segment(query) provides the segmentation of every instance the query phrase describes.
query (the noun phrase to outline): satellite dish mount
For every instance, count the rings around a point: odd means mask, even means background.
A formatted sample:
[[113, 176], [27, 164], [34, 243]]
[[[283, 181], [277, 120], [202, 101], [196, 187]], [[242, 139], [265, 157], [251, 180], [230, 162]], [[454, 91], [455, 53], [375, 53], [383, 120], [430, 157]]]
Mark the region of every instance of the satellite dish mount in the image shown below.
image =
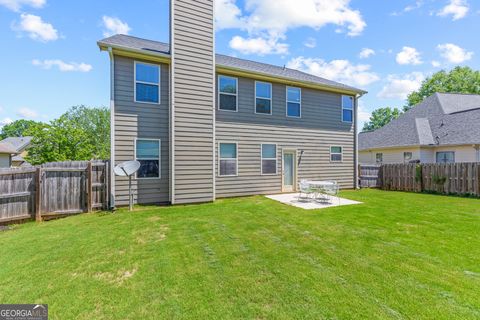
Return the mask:
[[139, 170], [140, 166], [140, 162], [138, 161], [126, 161], [114, 167], [114, 173], [118, 176], [128, 176], [129, 180], [129, 210], [132, 211], [133, 209], [133, 196], [131, 184], [132, 176]]

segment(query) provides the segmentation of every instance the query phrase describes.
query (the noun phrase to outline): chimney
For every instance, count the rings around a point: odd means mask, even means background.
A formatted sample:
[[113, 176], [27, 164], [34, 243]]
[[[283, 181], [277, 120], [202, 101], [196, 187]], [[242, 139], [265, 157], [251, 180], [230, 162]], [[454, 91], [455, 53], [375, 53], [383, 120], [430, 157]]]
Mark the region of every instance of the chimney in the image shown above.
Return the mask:
[[171, 200], [172, 204], [213, 201], [215, 197], [214, 187], [215, 149], [215, 138], [214, 134], [215, 126], [215, 64], [214, 41], [214, 0], [171, 0], [170, 25], [171, 67], [170, 71], [171, 109], [170, 129], [171, 133]]

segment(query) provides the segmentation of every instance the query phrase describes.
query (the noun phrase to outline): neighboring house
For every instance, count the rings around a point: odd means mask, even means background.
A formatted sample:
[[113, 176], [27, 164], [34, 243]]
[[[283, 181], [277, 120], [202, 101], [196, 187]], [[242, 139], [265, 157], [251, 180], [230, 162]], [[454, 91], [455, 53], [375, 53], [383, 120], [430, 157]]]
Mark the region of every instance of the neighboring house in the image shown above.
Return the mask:
[[[171, 45], [124, 35], [116, 35], [97, 42], [100, 49], [109, 52], [111, 64], [111, 96], [112, 160], [114, 164], [134, 159], [142, 163], [134, 181], [136, 203], [170, 203], [175, 204], [213, 201], [217, 198], [296, 191], [299, 179], [336, 179], [343, 188], [354, 188], [356, 183], [356, 143], [355, 139], [357, 100], [365, 91], [294, 70], [214, 53], [213, 0], [190, 1], [184, 0], [172, 0]], [[128, 179], [113, 176], [113, 198], [117, 205], [128, 204]]]
[[414, 161], [425, 163], [476, 162], [480, 162], [480, 95], [456, 94], [436, 93], [417, 105], [407, 112], [383, 127], [371, 132], [363, 132], [359, 134], [359, 162], [364, 164], [383, 163], [402, 163]]
[[28, 136], [24, 137], [9, 137], [1, 141], [2, 142], [8, 143], [14, 147], [16, 151], [12, 154], [11, 161], [11, 167], [31, 166], [24, 158], [28, 155], [28, 148], [30, 145], [33, 138], [34, 137]]
[[26, 162], [24, 158], [28, 153], [28, 148], [31, 143], [32, 137], [9, 137], [1, 141], [0, 140], [0, 145], [3, 145], [3, 147], [0, 151], [0, 167], [12, 167], [29, 166], [30, 164]]
[[16, 148], [12, 145], [8, 143], [2, 141], [1, 143], [0, 141], [0, 168], [10, 168], [12, 164], [12, 154], [16, 154]]

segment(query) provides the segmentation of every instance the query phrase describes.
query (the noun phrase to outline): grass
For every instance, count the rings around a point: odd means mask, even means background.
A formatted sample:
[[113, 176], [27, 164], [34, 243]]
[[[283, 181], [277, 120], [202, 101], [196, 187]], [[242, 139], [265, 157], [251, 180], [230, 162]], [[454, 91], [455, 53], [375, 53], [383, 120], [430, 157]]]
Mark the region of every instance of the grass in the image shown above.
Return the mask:
[[116, 213], [87, 214], [39, 224], [32, 223], [16, 226], [12, 231], [0, 232], [0, 303], [49, 303], [50, 319], [224, 319], [228, 318], [249, 319], [480, 319], [480, 200], [421, 194], [364, 190], [342, 192], [344, 197], [365, 202], [359, 205], [309, 211], [286, 206], [260, 196], [222, 200], [209, 204], [187, 206], [138, 208], [132, 213], [122, 210]]

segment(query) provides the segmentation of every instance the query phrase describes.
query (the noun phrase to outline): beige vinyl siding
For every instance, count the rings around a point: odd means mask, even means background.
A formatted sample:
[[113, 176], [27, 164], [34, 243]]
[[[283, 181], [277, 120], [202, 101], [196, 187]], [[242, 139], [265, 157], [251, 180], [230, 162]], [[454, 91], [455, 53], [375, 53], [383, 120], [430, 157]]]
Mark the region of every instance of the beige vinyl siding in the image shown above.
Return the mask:
[[420, 154], [420, 148], [411, 148], [386, 149], [371, 150], [369, 151], [359, 151], [359, 164], [376, 164], [376, 153], [383, 153], [383, 163], [386, 164], [400, 163], [404, 163], [404, 152], [412, 152], [412, 160], [420, 160], [421, 155]]
[[455, 162], [479, 162], [477, 150], [474, 146], [468, 145], [466, 146], [453, 146], [431, 147], [401, 148], [378, 149], [367, 151], [359, 151], [359, 163], [364, 164], [374, 164], [376, 159], [375, 157], [376, 153], [383, 153], [383, 164], [399, 163], [403, 163], [403, 152], [412, 152], [413, 155], [412, 160], [420, 160], [421, 163], [436, 163], [436, 152], [449, 151], [455, 152]]
[[[133, 179], [134, 202], [139, 204], [158, 203], [164, 203], [169, 201], [169, 90], [169, 65], [161, 64], [160, 96], [161, 100], [159, 104], [134, 103], [134, 60], [129, 58], [115, 56], [114, 94], [115, 104], [115, 125], [114, 129], [115, 135], [115, 160], [116, 164], [134, 159], [135, 138], [161, 139], [161, 179]], [[115, 189], [116, 205], [123, 206], [128, 204], [128, 178], [122, 177], [115, 177]]]
[[[240, 196], [258, 194], [281, 193], [282, 189], [282, 150], [297, 150], [298, 180], [304, 179], [337, 180], [342, 188], [353, 188], [354, 178], [354, 166], [353, 133], [348, 131], [329, 131], [266, 125], [246, 124], [216, 121], [216, 138], [218, 151], [218, 142], [238, 142], [238, 177], [220, 177], [217, 163], [216, 186], [216, 197]], [[261, 143], [270, 143], [277, 144], [277, 175], [261, 175]], [[330, 145], [343, 146], [343, 162], [330, 163]]]
[[186, 203], [212, 201], [214, 197], [213, 173], [214, 155], [214, 54], [213, 0], [199, 0], [194, 2], [185, 0], [173, 0], [172, 58], [174, 125], [173, 135], [174, 147], [173, 162], [174, 178], [172, 203]]

